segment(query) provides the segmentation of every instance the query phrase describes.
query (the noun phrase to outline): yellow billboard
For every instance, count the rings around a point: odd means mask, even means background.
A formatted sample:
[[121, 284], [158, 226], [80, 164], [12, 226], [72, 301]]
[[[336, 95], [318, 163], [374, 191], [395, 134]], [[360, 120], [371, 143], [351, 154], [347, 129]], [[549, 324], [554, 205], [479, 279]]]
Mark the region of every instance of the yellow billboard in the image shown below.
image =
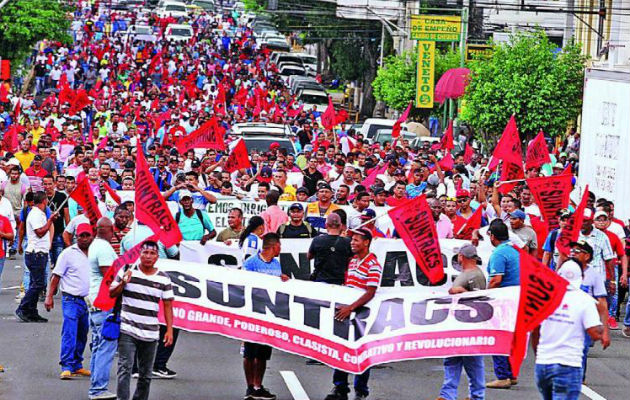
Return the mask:
[[425, 41], [459, 41], [461, 30], [461, 16], [437, 15], [413, 15], [411, 19], [411, 39]]
[[416, 108], [433, 108], [434, 98], [434, 84], [435, 62], [435, 41], [418, 41], [417, 83], [416, 90]]

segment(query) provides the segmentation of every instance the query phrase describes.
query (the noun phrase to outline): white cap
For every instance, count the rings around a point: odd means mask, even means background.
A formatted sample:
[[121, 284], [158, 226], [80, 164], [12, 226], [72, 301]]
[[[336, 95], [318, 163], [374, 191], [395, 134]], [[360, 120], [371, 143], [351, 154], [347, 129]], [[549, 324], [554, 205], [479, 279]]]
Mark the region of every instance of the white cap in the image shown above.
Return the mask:
[[594, 216], [594, 219], [596, 219], [601, 216], [605, 216], [606, 218], [610, 217], [607, 215], [609, 214], [602, 210], [600, 210], [596, 212]]
[[188, 190], [183, 189], [179, 191], [179, 201], [186, 197], [191, 197], [192, 199], [192, 193]]
[[576, 289], [579, 289], [582, 282], [582, 270], [576, 262], [572, 260], [569, 260], [562, 264], [562, 265], [558, 271], [558, 275], [567, 280], [570, 286]]

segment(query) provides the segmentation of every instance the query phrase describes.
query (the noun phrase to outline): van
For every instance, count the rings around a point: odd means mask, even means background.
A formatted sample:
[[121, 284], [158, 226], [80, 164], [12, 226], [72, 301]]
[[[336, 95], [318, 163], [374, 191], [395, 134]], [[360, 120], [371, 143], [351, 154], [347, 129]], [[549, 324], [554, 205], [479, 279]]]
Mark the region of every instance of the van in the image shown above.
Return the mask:
[[[363, 136], [363, 138], [369, 141], [373, 140], [378, 130], [385, 129], [389, 129], [391, 130], [396, 122], [396, 120], [390, 119], [368, 118], [363, 124], [359, 133]], [[401, 126], [401, 130], [406, 131], [406, 124], [403, 123]]]

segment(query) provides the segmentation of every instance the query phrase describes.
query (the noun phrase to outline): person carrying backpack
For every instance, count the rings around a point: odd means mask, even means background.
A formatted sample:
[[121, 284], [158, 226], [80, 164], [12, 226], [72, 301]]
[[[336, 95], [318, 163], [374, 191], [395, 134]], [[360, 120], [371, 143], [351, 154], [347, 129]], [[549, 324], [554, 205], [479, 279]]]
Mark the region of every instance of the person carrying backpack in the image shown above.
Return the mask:
[[301, 203], [293, 203], [288, 210], [289, 221], [279, 226], [277, 233], [281, 238], [312, 238], [318, 235], [320, 233], [312, 227], [308, 222], [304, 221], [304, 209]]
[[177, 212], [175, 218], [182, 234], [183, 240], [199, 240], [202, 245], [216, 236], [216, 232], [212, 223], [208, 215], [205, 211], [193, 208], [193, 203], [192, 194], [186, 190], [182, 190], [180, 193], [180, 203], [182, 210]]

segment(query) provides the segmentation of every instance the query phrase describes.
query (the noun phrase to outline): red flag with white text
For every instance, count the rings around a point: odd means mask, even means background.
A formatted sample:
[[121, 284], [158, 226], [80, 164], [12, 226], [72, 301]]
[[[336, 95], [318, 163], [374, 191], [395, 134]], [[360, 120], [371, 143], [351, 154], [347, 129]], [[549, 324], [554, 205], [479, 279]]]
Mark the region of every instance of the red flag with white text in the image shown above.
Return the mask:
[[551, 161], [544, 135], [542, 129], [538, 134], [529, 144], [527, 148], [526, 155], [526, 162], [525, 164], [527, 169], [532, 168], [536, 168], [548, 163], [551, 163]]
[[539, 208], [544, 219], [549, 225], [549, 229], [555, 229], [559, 226], [558, 222], [557, 211], [562, 209], [568, 207], [570, 199], [570, 194], [572, 190], [572, 181], [573, 177], [570, 173], [545, 177], [530, 178], [526, 180], [528, 186], [534, 197], [535, 201]]
[[175, 145], [180, 154], [183, 154], [191, 148], [201, 148], [221, 150], [225, 150], [225, 143], [222, 135], [220, 134], [221, 130], [219, 129], [215, 118], [212, 118], [197, 129], [189, 134], [191, 135], [180, 138]]
[[[504, 161], [501, 167], [500, 181], [503, 182], [517, 180], [524, 178], [524, 172], [521, 164], [517, 165], [510, 162], [506, 162]], [[516, 182], [510, 182], [502, 184], [498, 187], [498, 191], [503, 194], [510, 192], [517, 184]]]

